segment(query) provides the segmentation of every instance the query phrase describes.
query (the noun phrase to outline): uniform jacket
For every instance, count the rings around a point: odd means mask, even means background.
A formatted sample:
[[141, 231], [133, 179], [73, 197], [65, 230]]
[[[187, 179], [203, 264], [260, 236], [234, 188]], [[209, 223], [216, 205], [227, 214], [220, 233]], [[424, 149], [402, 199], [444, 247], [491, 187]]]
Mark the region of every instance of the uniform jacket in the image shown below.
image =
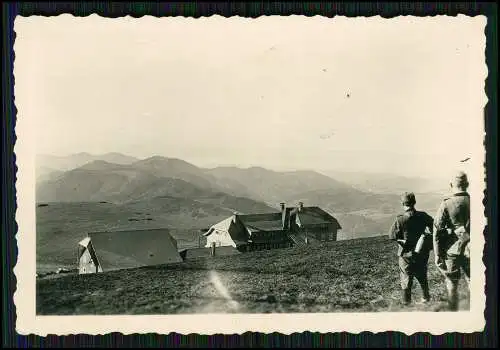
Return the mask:
[[[413, 251], [421, 235], [424, 234], [428, 237], [423, 251], [427, 252], [432, 249], [431, 240], [430, 240], [433, 224], [433, 218], [425, 212], [413, 209], [409, 209], [402, 214], [398, 215], [391, 228], [389, 234], [389, 238], [393, 240], [404, 240], [405, 244], [399, 244], [398, 248], [397, 255], [401, 257], [410, 257], [413, 255]], [[429, 229], [429, 234], [426, 233], [426, 228]]]
[[437, 212], [434, 224], [435, 225], [434, 234], [434, 246], [437, 252], [440, 256], [449, 255], [453, 256], [462, 254], [465, 246], [469, 241], [470, 223], [470, 195], [466, 192], [459, 192], [443, 200]]

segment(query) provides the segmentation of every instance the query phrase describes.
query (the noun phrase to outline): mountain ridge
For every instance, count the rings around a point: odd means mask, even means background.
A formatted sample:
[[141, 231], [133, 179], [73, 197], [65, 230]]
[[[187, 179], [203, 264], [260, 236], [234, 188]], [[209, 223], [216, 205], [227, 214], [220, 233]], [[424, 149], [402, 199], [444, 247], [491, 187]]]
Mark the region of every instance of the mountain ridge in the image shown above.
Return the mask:
[[61, 171], [68, 171], [77, 168], [94, 160], [103, 160], [111, 163], [122, 164], [130, 164], [138, 160], [138, 158], [133, 157], [117, 152], [110, 152], [102, 154], [93, 154], [86, 152], [82, 152], [63, 156], [59, 156], [43, 154], [36, 155], [35, 160], [37, 171], [43, 167]]
[[[103, 159], [94, 159], [76, 168], [66, 171], [58, 170], [53, 177], [45, 175], [46, 179], [37, 182], [37, 202], [53, 203], [58, 202], [72, 203], [79, 202], [109, 202], [118, 204], [135, 203], [141, 202], [155, 212], [159, 206], [164, 211], [162, 215], [171, 215], [176, 211], [187, 217], [198, 217], [198, 213], [204, 212], [203, 206], [207, 204], [217, 206], [217, 212], [267, 212], [279, 210], [279, 203], [284, 202], [291, 207], [301, 200], [305, 205], [318, 206], [344, 221], [342, 225], [346, 231], [361, 234], [384, 233], [396, 214], [401, 211], [398, 191], [374, 192], [340, 181], [322, 173], [310, 170], [277, 171], [255, 166], [246, 168], [231, 166], [202, 168], [181, 159], [158, 156], [154, 156], [143, 159], [139, 159], [127, 164], [116, 164]], [[437, 194], [421, 195], [417, 193], [417, 207], [429, 211], [435, 210], [441, 198]], [[213, 223], [221, 217], [216, 216]], [[87, 157], [81, 154], [77, 157]]]

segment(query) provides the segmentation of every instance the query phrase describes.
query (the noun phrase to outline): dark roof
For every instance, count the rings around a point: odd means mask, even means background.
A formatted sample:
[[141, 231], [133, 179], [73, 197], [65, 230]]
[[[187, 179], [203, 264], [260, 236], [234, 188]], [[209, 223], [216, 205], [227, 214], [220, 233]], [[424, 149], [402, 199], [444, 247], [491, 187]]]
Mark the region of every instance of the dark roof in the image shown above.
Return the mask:
[[[231, 225], [237, 225], [237, 219], [253, 234], [257, 232], [283, 231], [283, 220], [281, 211], [272, 213], [254, 214], [244, 214], [232, 216], [212, 226], [204, 235], [208, 236], [216, 229], [229, 232], [234, 242], [238, 245], [244, 243], [248, 237], [244, 237], [239, 229], [230, 230]], [[341, 229], [339, 222], [332, 216], [325, 211], [318, 207], [303, 207], [300, 211], [294, 207], [287, 207], [285, 214], [285, 222], [288, 223], [290, 216], [297, 215], [302, 226], [304, 227], [328, 224], [332, 224], [336, 225], [338, 229]]]
[[318, 207], [305, 207], [297, 213], [299, 219], [302, 226], [314, 225], [323, 224], [332, 224], [332, 223], [336, 225], [339, 230], [341, 227], [337, 219], [336, 219], [325, 211]]
[[177, 250], [177, 245], [176, 240], [172, 237], [167, 229], [153, 229], [149, 230], [140, 230], [118, 231], [88, 233], [98, 258], [98, 262], [104, 271], [170, 263], [183, 262]]
[[238, 215], [238, 217], [245, 226], [252, 231], [271, 231], [282, 230], [282, 214], [279, 212], [275, 213], [256, 214], [242, 215]]
[[[339, 223], [335, 218], [319, 207], [312, 206], [310, 207], [304, 207], [299, 212], [298, 208], [292, 207], [286, 208], [285, 220], [288, 221], [291, 215], [298, 215], [301, 225], [304, 226], [324, 224], [335, 224], [339, 229], [341, 228]], [[269, 231], [282, 230], [282, 212], [276, 212], [278, 213], [242, 215], [238, 215], [238, 216], [245, 226], [250, 229], [256, 231]]]
[[282, 230], [282, 225], [281, 220], [277, 221], [262, 221], [248, 222], [244, 222], [244, 224], [249, 230], [253, 232], [256, 231], [277, 231]]

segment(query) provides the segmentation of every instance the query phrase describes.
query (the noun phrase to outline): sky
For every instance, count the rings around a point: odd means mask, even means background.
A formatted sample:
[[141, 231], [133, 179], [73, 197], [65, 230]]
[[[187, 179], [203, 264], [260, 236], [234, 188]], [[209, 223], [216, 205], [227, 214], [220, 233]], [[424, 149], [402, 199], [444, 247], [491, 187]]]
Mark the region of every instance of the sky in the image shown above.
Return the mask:
[[38, 154], [64, 155], [81, 152], [96, 153], [118, 152], [142, 158], [157, 155], [180, 158], [201, 166], [233, 165], [242, 167], [260, 166], [277, 170], [309, 169], [378, 172], [428, 177], [443, 175], [462, 158], [478, 155], [482, 150], [483, 134], [484, 80], [487, 74], [484, 55], [484, 19], [479, 17], [413, 17], [383, 18], [263, 17], [256, 19], [212, 17], [208, 18], [102, 18], [95, 15], [79, 18], [64, 15], [57, 17], [16, 18], [15, 71], [18, 117], [31, 120]]

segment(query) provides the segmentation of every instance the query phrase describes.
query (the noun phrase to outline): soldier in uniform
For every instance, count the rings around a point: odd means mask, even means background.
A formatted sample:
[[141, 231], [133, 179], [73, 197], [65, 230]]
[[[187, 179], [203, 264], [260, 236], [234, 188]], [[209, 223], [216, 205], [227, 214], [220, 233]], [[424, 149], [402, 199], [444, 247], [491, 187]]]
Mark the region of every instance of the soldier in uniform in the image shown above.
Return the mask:
[[452, 311], [458, 311], [458, 283], [460, 279], [462, 270], [465, 276], [466, 282], [469, 283], [470, 273], [470, 264], [469, 245], [470, 237], [469, 233], [470, 227], [470, 198], [467, 190], [469, 185], [467, 175], [460, 171], [456, 175], [450, 183], [453, 194], [442, 202], [435, 217], [433, 240], [436, 265], [444, 276], [448, 295], [448, 308]]
[[397, 241], [398, 247], [397, 251], [403, 304], [408, 305], [411, 301], [411, 292], [414, 278], [417, 279], [422, 289], [423, 295], [422, 302], [426, 302], [430, 301], [430, 297], [427, 274], [429, 255], [432, 248], [432, 236], [433, 218], [426, 213], [415, 209], [416, 200], [414, 194], [410, 192], [405, 192], [402, 196], [403, 214], [398, 215], [391, 228], [389, 234], [391, 240]]

